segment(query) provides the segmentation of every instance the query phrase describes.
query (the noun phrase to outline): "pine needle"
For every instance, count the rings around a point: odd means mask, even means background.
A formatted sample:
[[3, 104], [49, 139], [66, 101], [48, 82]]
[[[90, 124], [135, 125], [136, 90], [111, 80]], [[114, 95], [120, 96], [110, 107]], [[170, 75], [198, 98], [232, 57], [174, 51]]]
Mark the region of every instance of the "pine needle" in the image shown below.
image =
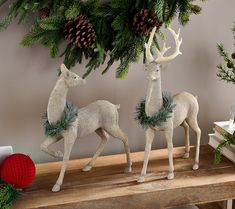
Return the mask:
[[0, 208], [3, 209], [10, 209], [12, 205], [16, 200], [19, 194], [19, 190], [15, 189], [14, 187], [9, 184], [6, 183], [1, 180], [0, 181]]

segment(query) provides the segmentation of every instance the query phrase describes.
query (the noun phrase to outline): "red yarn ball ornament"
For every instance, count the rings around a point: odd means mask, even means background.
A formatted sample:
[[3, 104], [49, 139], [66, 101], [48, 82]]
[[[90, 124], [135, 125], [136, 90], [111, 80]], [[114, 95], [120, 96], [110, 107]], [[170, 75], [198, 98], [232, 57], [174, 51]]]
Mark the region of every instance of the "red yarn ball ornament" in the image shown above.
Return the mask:
[[34, 162], [33, 162], [29, 156], [22, 154], [13, 154], [6, 158], [3, 162], [1, 166], [1, 179], [5, 182], [12, 185], [17, 188], [25, 188], [31, 184], [34, 179], [36, 174], [36, 170]]

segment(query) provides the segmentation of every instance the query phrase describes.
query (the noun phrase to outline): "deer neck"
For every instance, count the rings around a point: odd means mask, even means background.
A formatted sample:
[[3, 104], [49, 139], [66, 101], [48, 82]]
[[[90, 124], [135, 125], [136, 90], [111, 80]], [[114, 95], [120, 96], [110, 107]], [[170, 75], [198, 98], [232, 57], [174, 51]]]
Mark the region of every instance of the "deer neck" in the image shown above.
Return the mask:
[[50, 95], [50, 96], [47, 108], [47, 112], [48, 120], [50, 123], [54, 123], [61, 119], [63, 113], [66, 105], [66, 99], [68, 91], [68, 87], [63, 79], [59, 79], [56, 84]]
[[161, 78], [157, 79], [159, 80], [154, 81], [150, 79], [149, 80], [148, 88], [147, 93], [146, 100], [145, 111], [148, 117], [153, 115], [160, 110], [163, 104], [162, 92], [161, 87]]

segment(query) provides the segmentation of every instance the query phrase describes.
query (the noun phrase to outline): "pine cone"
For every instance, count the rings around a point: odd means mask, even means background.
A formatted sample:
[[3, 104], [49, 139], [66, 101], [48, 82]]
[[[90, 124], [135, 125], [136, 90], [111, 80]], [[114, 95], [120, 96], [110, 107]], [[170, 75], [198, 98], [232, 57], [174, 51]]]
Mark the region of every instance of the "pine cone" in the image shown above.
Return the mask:
[[38, 15], [40, 19], [43, 19], [49, 17], [50, 13], [50, 9], [47, 7], [45, 7], [39, 10], [39, 14]]
[[80, 48], [87, 48], [91, 46], [95, 41], [96, 40], [96, 36], [95, 31], [92, 24], [87, 20], [85, 16], [81, 15], [75, 19], [66, 21], [64, 25], [63, 31], [64, 33], [65, 38], [71, 43], [75, 45]]
[[149, 36], [152, 30], [156, 25], [157, 29], [157, 30], [162, 26], [162, 22], [158, 21], [156, 17], [150, 13], [151, 12], [147, 9], [142, 9], [142, 10], [135, 14], [132, 21], [132, 30], [136, 35], [141, 36]]
[[233, 52], [231, 56], [233, 60], [234, 58], [235, 60], [235, 52]]

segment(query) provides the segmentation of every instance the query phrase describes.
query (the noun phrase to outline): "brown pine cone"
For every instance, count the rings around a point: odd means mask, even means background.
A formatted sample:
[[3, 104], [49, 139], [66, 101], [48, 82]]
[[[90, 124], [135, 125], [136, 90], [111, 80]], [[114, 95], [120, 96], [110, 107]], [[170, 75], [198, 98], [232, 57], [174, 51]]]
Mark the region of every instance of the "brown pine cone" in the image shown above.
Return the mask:
[[152, 30], [156, 25], [157, 29], [157, 30], [162, 26], [162, 22], [158, 21], [156, 17], [150, 13], [151, 12], [147, 9], [142, 9], [142, 10], [136, 13], [133, 18], [132, 23], [132, 30], [136, 35], [141, 36], [149, 36]]
[[75, 19], [66, 21], [63, 29], [64, 35], [67, 40], [75, 45], [80, 48], [86, 48], [90, 47], [94, 42], [95, 44], [96, 36], [95, 31], [92, 24], [87, 20], [85, 16], [81, 15]]

